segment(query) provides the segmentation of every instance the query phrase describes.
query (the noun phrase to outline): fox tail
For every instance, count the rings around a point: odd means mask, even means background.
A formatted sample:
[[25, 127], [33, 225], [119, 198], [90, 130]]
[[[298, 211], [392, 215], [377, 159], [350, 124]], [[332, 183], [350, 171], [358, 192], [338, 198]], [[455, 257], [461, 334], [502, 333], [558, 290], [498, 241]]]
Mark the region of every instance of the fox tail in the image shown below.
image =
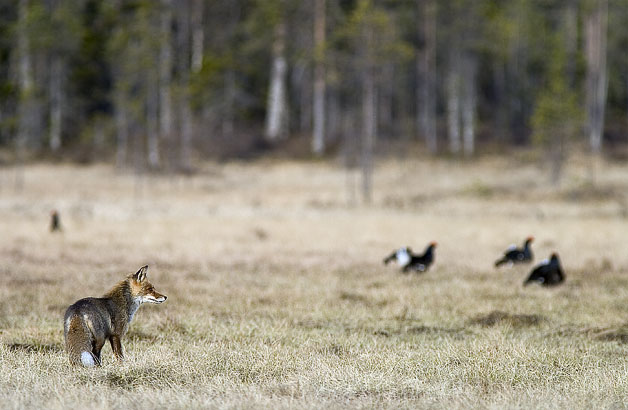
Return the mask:
[[82, 365], [86, 367], [100, 366], [100, 362], [98, 359], [92, 352], [91, 334], [79, 317], [74, 317], [69, 320], [68, 327], [66, 334], [66, 349], [69, 355], [69, 360], [72, 365]]

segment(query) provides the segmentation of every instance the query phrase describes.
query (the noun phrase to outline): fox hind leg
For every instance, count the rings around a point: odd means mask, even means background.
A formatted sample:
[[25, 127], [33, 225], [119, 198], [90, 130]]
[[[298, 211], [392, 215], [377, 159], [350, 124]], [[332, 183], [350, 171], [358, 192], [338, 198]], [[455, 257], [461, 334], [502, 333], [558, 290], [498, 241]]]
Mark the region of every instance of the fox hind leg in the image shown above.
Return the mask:
[[81, 365], [88, 367], [98, 366], [101, 364], [98, 356], [94, 354], [94, 346], [92, 342], [92, 336], [79, 317], [72, 317], [66, 320], [65, 340], [66, 348], [69, 355], [70, 364]]

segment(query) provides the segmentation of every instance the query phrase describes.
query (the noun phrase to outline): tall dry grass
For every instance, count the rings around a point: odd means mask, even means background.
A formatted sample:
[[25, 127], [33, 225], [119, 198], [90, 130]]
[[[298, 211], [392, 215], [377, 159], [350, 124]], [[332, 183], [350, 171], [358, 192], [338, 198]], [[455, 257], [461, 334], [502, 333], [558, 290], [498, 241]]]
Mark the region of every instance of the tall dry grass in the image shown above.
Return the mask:
[[[275, 162], [208, 164], [199, 174], [185, 179], [157, 176], [136, 177], [102, 166], [28, 166], [24, 192], [14, 192], [9, 183], [12, 170], [0, 170], [0, 393], [1, 408], [257, 408], [430, 407], [463, 408], [622, 408], [628, 406], [628, 270], [626, 202], [628, 169], [618, 164], [603, 164], [597, 186], [588, 185], [585, 164], [573, 163], [560, 190], [548, 187], [542, 170], [524, 163], [487, 158], [475, 164], [425, 160], [381, 163], [377, 169], [374, 205], [351, 204], [347, 174], [332, 164]], [[67, 306], [81, 297], [101, 295], [121, 277], [146, 263], [150, 265], [149, 278], [169, 299], [164, 305], [141, 307], [123, 343], [127, 361], [116, 364], [108, 344], [103, 351], [104, 366], [94, 370], [71, 368], [63, 351], [62, 315]], [[568, 281], [556, 289], [520, 286], [530, 267], [496, 271], [491, 264], [509, 244], [532, 234], [537, 262], [556, 249], [562, 257]], [[395, 267], [383, 267], [381, 259], [396, 246], [411, 245], [418, 250], [431, 240], [438, 241], [435, 266], [425, 275], [402, 275]], [[65, 232], [55, 236], [47, 231], [49, 211], [59, 209]]]

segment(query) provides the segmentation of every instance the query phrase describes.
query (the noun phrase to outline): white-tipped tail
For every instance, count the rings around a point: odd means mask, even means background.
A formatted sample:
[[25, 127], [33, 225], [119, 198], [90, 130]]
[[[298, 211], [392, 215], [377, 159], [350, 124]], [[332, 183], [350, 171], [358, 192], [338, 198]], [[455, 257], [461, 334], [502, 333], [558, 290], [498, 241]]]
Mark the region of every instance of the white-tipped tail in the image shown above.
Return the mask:
[[411, 259], [407, 249], [405, 248], [400, 248], [400, 249], [396, 251], [396, 257], [398, 265], [398, 266], [403, 267], [409, 263]]
[[92, 367], [96, 366], [96, 362], [94, 357], [92, 353], [85, 351], [84, 350], [81, 354], [81, 362], [84, 366], [88, 367]]

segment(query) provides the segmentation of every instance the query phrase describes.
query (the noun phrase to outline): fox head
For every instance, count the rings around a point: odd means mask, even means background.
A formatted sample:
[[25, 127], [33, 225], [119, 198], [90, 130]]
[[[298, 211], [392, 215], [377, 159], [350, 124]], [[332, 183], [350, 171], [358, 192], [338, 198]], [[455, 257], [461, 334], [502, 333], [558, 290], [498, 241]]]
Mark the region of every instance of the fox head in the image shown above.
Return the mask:
[[129, 276], [130, 290], [133, 297], [140, 299], [140, 303], [150, 303], [159, 304], [163, 302], [167, 299], [167, 296], [161, 294], [156, 291], [151, 283], [146, 278], [148, 268], [148, 264], [139, 269], [136, 273]]

